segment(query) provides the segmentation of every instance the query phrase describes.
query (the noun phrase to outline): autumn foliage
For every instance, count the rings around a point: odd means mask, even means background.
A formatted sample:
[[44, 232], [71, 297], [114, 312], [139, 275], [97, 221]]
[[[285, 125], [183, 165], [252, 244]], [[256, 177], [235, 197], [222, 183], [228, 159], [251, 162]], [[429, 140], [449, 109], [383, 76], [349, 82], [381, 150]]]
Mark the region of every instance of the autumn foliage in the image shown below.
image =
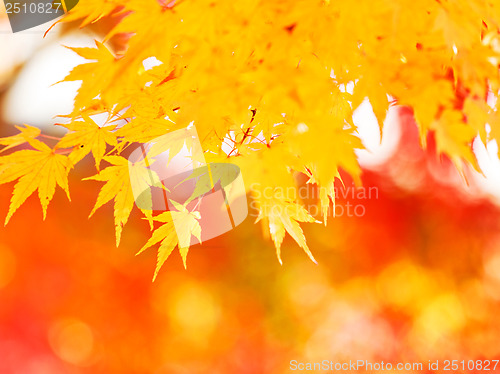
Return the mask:
[[[232, 1], [82, 0], [61, 22], [81, 22], [81, 28], [107, 18], [118, 24], [93, 48], [70, 48], [90, 62], [76, 67], [64, 80], [82, 82], [71, 113], [61, 113], [69, 118], [66, 135], [51, 147], [43, 143], [38, 130], [29, 126], [19, 127], [20, 134], [0, 140], [5, 154], [0, 159], [0, 183], [16, 182], [5, 224], [32, 193], [38, 191], [44, 218], [58, 184], [69, 196], [68, 173], [89, 153], [95, 159], [96, 175], [85, 178], [104, 182], [91, 215], [104, 204], [113, 201], [117, 245], [134, 206], [134, 199], [128, 173], [128, 148], [190, 125], [196, 126], [207, 161], [236, 163], [240, 168], [251, 198], [255, 199], [259, 210], [258, 219], [275, 244], [278, 256], [286, 231], [312, 258], [299, 222], [326, 222], [334, 197], [334, 184], [343, 171], [359, 184], [361, 170], [354, 150], [364, 148], [352, 119], [353, 112], [366, 98], [370, 102], [381, 128], [389, 105], [399, 104], [411, 108], [418, 124], [421, 144], [425, 146], [428, 135], [432, 133], [438, 151], [451, 159], [460, 171], [467, 165], [477, 167], [471, 144], [478, 135], [483, 143], [500, 139], [498, 112], [500, 37], [500, 6], [497, 2], [473, 1], [305, 1]], [[157, 271], [176, 245], [169, 213], [141, 212], [151, 224], [160, 223], [143, 249], [160, 242]], [[297, 199], [267, 192], [296, 187], [299, 173], [320, 191], [321, 214], [313, 217]], [[106, 112], [108, 119], [104, 125], [96, 123], [92, 116]], [[188, 248], [179, 248], [185, 259]]]

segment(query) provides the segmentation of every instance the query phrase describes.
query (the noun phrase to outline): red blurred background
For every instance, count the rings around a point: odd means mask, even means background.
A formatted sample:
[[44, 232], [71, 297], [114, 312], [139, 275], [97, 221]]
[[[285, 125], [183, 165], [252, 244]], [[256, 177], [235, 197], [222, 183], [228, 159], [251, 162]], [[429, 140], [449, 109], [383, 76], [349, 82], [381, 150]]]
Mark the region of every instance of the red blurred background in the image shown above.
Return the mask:
[[[91, 158], [70, 176], [71, 203], [60, 190], [49, 208], [47, 220], [43, 223], [39, 203], [33, 195], [5, 228], [0, 228], [0, 374], [125, 373], [290, 373], [290, 360], [301, 362], [364, 360], [375, 362], [423, 362], [425, 367], [429, 360], [499, 359], [500, 353], [500, 291], [500, 243], [497, 205], [472, 182], [468, 187], [448, 161], [435, 155], [431, 140], [428, 151], [421, 150], [410, 111], [399, 107], [398, 123], [403, 133], [396, 151], [384, 165], [363, 172], [363, 187], [377, 187], [378, 194], [370, 199], [338, 198], [338, 205], [363, 204], [364, 216], [331, 218], [327, 227], [317, 224], [304, 225], [309, 246], [320, 264], [314, 265], [290, 238], [284, 239], [282, 267], [277, 263], [272, 242], [265, 239], [251, 217], [231, 233], [192, 248], [188, 257], [188, 269], [184, 271], [179, 253], [173, 252], [154, 284], [151, 280], [156, 260], [154, 249], [135, 257], [149, 237], [149, 226], [135, 212], [126, 226], [120, 248], [115, 248], [111, 205], [97, 212], [90, 221], [87, 217], [98, 193], [99, 183], [79, 180], [93, 173]], [[6, 215], [12, 185], [0, 187], [0, 212]]]

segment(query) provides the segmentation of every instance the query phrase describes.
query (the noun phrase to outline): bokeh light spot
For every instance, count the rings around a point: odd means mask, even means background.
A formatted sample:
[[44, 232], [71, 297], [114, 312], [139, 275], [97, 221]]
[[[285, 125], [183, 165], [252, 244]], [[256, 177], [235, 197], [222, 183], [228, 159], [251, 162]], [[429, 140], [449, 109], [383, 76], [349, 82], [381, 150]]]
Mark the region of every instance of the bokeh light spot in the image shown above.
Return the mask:
[[169, 302], [170, 307], [168, 313], [171, 321], [177, 330], [183, 332], [184, 337], [194, 342], [203, 343], [209, 338], [216, 328], [221, 316], [220, 308], [217, 302], [208, 289], [197, 284], [191, 283], [181, 287], [173, 293]]
[[90, 327], [85, 323], [77, 319], [64, 319], [56, 322], [49, 331], [49, 342], [54, 353], [62, 360], [68, 363], [78, 366], [88, 366], [93, 363], [94, 340], [94, 336]]
[[406, 260], [402, 260], [387, 267], [380, 275], [377, 280], [377, 290], [381, 299], [390, 306], [403, 309], [409, 312], [420, 309], [426, 305], [436, 291], [436, 285], [432, 282], [432, 278], [423, 270]]
[[441, 295], [434, 299], [425, 309], [416, 323], [417, 330], [419, 330], [422, 337], [431, 344], [433, 344], [444, 338], [449, 338], [451, 333], [452, 334], [459, 331], [464, 325], [466, 320], [462, 304], [456, 295], [452, 293]]

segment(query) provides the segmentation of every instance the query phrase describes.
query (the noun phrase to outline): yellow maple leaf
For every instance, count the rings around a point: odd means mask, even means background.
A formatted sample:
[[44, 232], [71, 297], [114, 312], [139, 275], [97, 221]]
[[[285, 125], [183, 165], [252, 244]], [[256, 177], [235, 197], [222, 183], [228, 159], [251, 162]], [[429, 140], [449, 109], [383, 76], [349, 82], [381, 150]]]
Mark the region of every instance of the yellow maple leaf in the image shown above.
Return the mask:
[[100, 127], [86, 114], [82, 114], [83, 121], [74, 121], [69, 124], [61, 125], [71, 131], [62, 138], [56, 146], [56, 148], [67, 148], [74, 147], [69, 157], [74, 166], [79, 161], [91, 151], [95, 160], [96, 168], [99, 170], [100, 163], [106, 151], [106, 144], [117, 146], [117, 142], [116, 135], [111, 131], [115, 129], [116, 125], [112, 125]]
[[89, 24], [94, 23], [100, 19], [112, 13], [115, 9], [123, 4], [127, 0], [79, 0], [78, 4], [59, 22], [63, 22], [67, 23], [84, 18], [79, 27], [83, 27]]
[[35, 150], [21, 150], [0, 158], [0, 184], [6, 183], [19, 179], [14, 188], [8, 213], [5, 220], [5, 225], [7, 224], [14, 213], [36, 189], [42, 206], [43, 216], [45, 220], [47, 208], [55, 193], [56, 185], [59, 185], [66, 193], [70, 200], [67, 176], [70, 164], [68, 157], [57, 153], [45, 144], [35, 139], [28, 139], [29, 143]]
[[192, 235], [201, 242], [201, 227], [198, 221], [200, 220], [201, 216], [199, 212], [195, 210], [194, 211], [190, 211], [183, 205], [172, 200], [170, 201], [177, 211], [170, 211], [172, 217], [177, 231], [179, 246], [181, 250], [186, 252], [183, 254], [184, 266], [186, 266], [186, 259], [187, 251], [190, 245]]
[[[108, 49], [105, 45], [95, 40], [96, 48], [76, 48], [68, 47], [68, 48], [87, 60], [94, 60], [94, 62], [89, 62], [76, 66], [62, 81], [83, 81], [75, 99], [74, 114], [78, 114], [81, 109], [89, 107], [90, 102], [113, 83], [114, 75], [117, 68], [115, 62], [115, 57]], [[109, 90], [113, 92], [116, 90]]]
[[268, 199], [260, 203], [260, 211], [256, 223], [263, 219], [267, 227], [268, 231], [275, 245], [278, 259], [282, 265], [281, 252], [281, 247], [286, 231], [296, 241], [314, 263], [317, 263], [307, 245], [305, 236], [298, 222], [312, 222], [321, 223], [315, 220], [303, 206], [297, 203], [287, 201], [280, 199]]
[[[401, 3], [379, 0], [363, 2], [333, 1], [232, 1], [82, 0], [65, 17], [65, 21], [82, 20], [82, 27], [111, 15], [113, 28], [95, 48], [72, 48], [77, 53], [91, 62], [75, 67], [65, 80], [83, 82], [76, 98], [72, 120], [92, 110], [118, 113], [128, 123], [112, 133], [110, 128], [98, 128], [92, 124], [77, 124], [58, 146], [75, 147], [68, 159], [75, 162], [92, 151], [98, 168], [108, 143], [114, 145], [113, 154], [121, 154], [130, 143], [146, 143], [194, 122], [206, 160], [217, 162], [232, 160], [240, 166], [249, 190], [255, 195], [276, 188], [298, 188], [293, 175], [304, 172], [320, 189], [320, 202], [325, 224], [330, 203], [334, 200], [334, 182], [341, 168], [358, 181], [361, 171], [355, 151], [362, 147], [352, 120], [353, 111], [363, 100], [369, 100], [381, 128], [389, 106], [388, 97], [413, 110], [423, 144], [430, 131], [435, 133], [438, 151], [451, 157], [459, 169], [464, 159], [469, 164], [477, 163], [469, 145], [478, 133], [483, 142], [493, 139], [500, 141], [498, 121], [500, 5], [493, 1], [431, 1], [424, 3], [406, 0]], [[140, 196], [145, 207], [149, 206], [148, 186], [158, 182], [146, 174], [144, 165], [127, 166], [124, 157], [112, 156], [108, 159], [112, 165], [93, 178], [105, 182], [94, 210], [114, 198], [117, 241], [133, 205], [130, 183], [146, 193]], [[308, 251], [299, 222], [312, 222], [313, 218], [292, 199], [258, 199], [261, 220], [272, 237], [280, 259], [280, 248], [287, 231]], [[16, 152], [17, 157], [0, 160], [0, 175], [6, 180], [20, 174], [15, 162], [25, 154]], [[189, 229], [182, 234], [185, 242], [196, 232], [197, 215], [180, 209], [170, 215], [172, 219], [179, 213]], [[179, 140], [176, 145], [159, 142], [150, 152], [150, 159], [170, 146], [170, 155], [189, 145]], [[0, 140], [7, 149], [24, 142], [26, 133]], [[174, 223], [152, 237], [166, 240], [175, 227]], [[121, 41], [117, 49], [110, 51], [103, 43], [115, 37]], [[160, 263], [165, 261], [172, 243], [162, 243]], [[195, 193], [206, 191], [211, 185], [206, 181]], [[151, 209], [144, 212], [151, 225], [153, 218]], [[181, 244], [181, 253], [185, 259], [187, 247]], [[284, 210], [277, 213], [265, 205]]]
[[156, 278], [159, 271], [172, 252], [178, 244], [178, 240], [174, 225], [169, 212], [165, 212], [154, 218], [155, 221], [166, 223], [153, 232], [152, 236], [137, 254], [137, 255], [161, 241], [161, 244], [158, 250], [157, 264], [153, 278], [153, 282]]
[[472, 143], [477, 133], [474, 129], [466, 124], [462, 113], [455, 110], [446, 110], [441, 115], [439, 121], [439, 126], [436, 126], [436, 145], [438, 153], [443, 153], [450, 157], [458, 170], [465, 179], [465, 175], [463, 169], [463, 159], [479, 171], [480, 169], [472, 150]]
[[29, 139], [33, 139], [40, 135], [41, 132], [39, 128], [27, 125], [26, 124], [24, 128], [20, 126], [15, 126], [21, 133], [8, 137], [0, 138], [0, 145], [7, 146], [0, 150], [0, 153], [20, 145], [29, 141]]
[[171, 130], [174, 125], [172, 122], [164, 118], [159, 118], [151, 116], [145, 116], [135, 111], [130, 114], [128, 110], [127, 114], [134, 117], [132, 120], [116, 131], [116, 135], [124, 138], [125, 141], [130, 142], [140, 142], [145, 143], [164, 135]]
[[201, 228], [198, 221], [201, 217], [198, 211], [189, 212], [185, 207], [172, 201], [178, 211], [171, 211], [162, 213], [154, 218], [154, 221], [165, 223], [154, 231], [152, 236], [147, 242], [139, 251], [137, 255], [154, 245], [161, 242], [158, 252], [157, 263], [153, 279], [155, 280], [161, 268], [177, 245], [183, 261], [185, 269], [187, 266], [187, 256], [192, 236], [197, 238], [201, 243]]
[[141, 209], [146, 216], [151, 226], [152, 218], [152, 205], [150, 187], [163, 187], [160, 182], [159, 178], [155, 172], [144, 165], [144, 161], [132, 165], [124, 156], [105, 156], [103, 159], [112, 165], [104, 169], [94, 176], [83, 179], [86, 180], [93, 180], [106, 182], [102, 187], [98, 195], [96, 203], [89, 216], [90, 217], [103, 205], [114, 199], [114, 214], [116, 238], [116, 245], [119, 246], [123, 228], [127, 222], [134, 205], [134, 190], [138, 196], [140, 207], [149, 206], [150, 209]]
[[119, 156], [105, 156], [103, 159], [112, 165], [102, 170], [97, 174], [91, 177], [86, 178], [83, 180], [93, 180], [106, 182], [99, 192], [96, 203], [89, 216], [90, 217], [94, 214], [96, 210], [114, 198], [114, 215], [116, 238], [116, 245], [119, 246], [122, 230], [128, 219], [134, 204], [134, 197], [129, 175], [129, 161], [123, 157]]

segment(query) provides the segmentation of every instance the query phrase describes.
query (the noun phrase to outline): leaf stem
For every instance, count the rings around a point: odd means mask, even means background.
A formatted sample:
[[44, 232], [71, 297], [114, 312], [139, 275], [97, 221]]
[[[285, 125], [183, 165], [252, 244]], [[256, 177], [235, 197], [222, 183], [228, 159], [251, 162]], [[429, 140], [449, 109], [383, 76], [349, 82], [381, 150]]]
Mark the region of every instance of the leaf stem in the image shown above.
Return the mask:
[[48, 139], [56, 140], [58, 141], [62, 139], [63, 138], [57, 137], [56, 137], [48, 135], [40, 134], [39, 137], [42, 137]]
[[69, 154], [74, 150], [70, 149], [68, 149], [58, 150], [58, 149], [53, 152], [56, 154], [61, 155], [65, 155]]

